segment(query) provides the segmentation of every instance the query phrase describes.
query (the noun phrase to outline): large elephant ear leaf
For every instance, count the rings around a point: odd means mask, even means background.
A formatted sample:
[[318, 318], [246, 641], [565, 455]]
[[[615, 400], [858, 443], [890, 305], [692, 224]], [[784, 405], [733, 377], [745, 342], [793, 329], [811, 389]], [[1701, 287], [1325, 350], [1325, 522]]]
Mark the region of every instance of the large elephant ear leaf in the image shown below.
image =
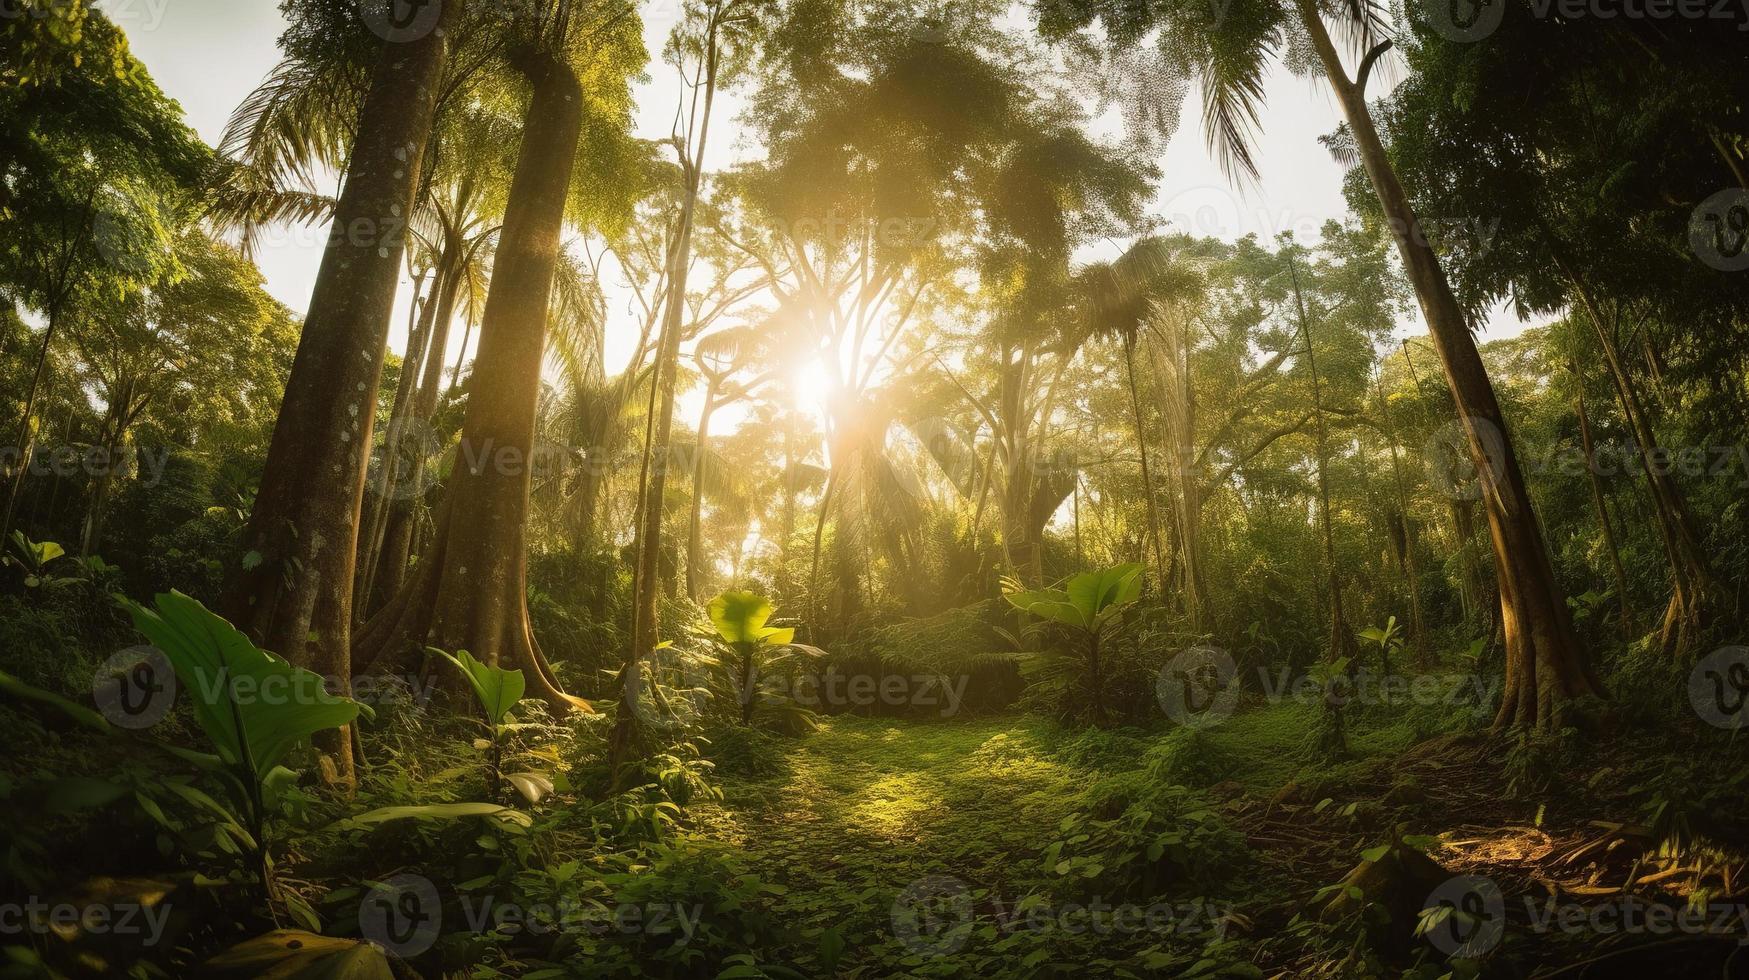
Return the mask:
[[789, 644], [793, 642], [796, 631], [794, 627], [764, 627], [757, 631], [757, 636], [760, 643], [772, 646], [780, 646]]
[[526, 689], [525, 677], [520, 669], [509, 670], [481, 662], [464, 649], [453, 655], [434, 647], [427, 649], [444, 657], [461, 670], [486, 713], [487, 719], [494, 726], [501, 724], [508, 713], [522, 698]]
[[210, 975], [224, 977], [270, 977], [303, 980], [394, 980], [396, 975], [385, 953], [373, 944], [360, 940], [329, 937], [292, 929], [279, 929], [248, 940], [218, 954], [207, 961], [205, 968]]
[[719, 636], [727, 643], [757, 642], [762, 639], [761, 633], [774, 610], [771, 601], [760, 594], [749, 591], [726, 591], [711, 600], [707, 607], [707, 613]]
[[1129, 604], [1139, 597], [1144, 579], [1144, 566], [1138, 563], [1127, 563], [1106, 571], [1108, 575], [1115, 573], [1116, 577], [1108, 606], [1120, 606]]
[[1139, 595], [1142, 567], [1139, 563], [1126, 563], [1107, 568], [1078, 574], [1071, 579], [1066, 587], [1070, 600], [1090, 624], [1109, 609], [1131, 602]]
[[172, 665], [180, 685], [192, 701], [196, 719], [222, 758], [231, 764], [246, 765], [256, 774], [266, 773], [283, 760], [298, 743], [318, 731], [350, 724], [360, 713], [360, 704], [328, 692], [321, 677], [258, 648], [231, 624], [191, 597], [176, 591], [155, 596], [156, 610], [122, 599], [138, 628]]
[[1069, 593], [1057, 590], [1046, 589], [1042, 590], [1020, 590], [1005, 592], [1005, 598], [1015, 607], [1036, 616], [1069, 626], [1085, 628], [1087, 624], [1079, 609], [1071, 600]]

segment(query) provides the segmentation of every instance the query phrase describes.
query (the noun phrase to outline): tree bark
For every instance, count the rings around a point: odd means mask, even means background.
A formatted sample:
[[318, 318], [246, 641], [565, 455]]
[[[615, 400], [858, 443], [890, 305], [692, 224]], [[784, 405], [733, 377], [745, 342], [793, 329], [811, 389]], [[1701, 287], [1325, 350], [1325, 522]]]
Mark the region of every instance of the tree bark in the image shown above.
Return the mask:
[[445, 649], [467, 649], [483, 662], [524, 668], [532, 689], [559, 714], [588, 704], [564, 693], [534, 639], [526, 608], [526, 538], [540, 372], [544, 355], [546, 322], [569, 184], [582, 124], [582, 91], [574, 74], [562, 60], [544, 52], [526, 54], [522, 69], [533, 86], [480, 332], [480, 342], [458, 458], [432, 538], [414, 575], [359, 636], [358, 663], [380, 669], [398, 664], [428, 642]]
[[[669, 255], [668, 288], [656, 355], [652, 397], [655, 412], [645, 448], [647, 475], [640, 504], [632, 636], [621, 673], [622, 693], [632, 690], [633, 675], [642, 659], [658, 644], [658, 582], [660, 574], [661, 528], [668, 465], [680, 336], [682, 331], [694, 220], [714, 98], [719, 51], [713, 12], [705, 41], [705, 62], [702, 84], [702, 110], [695, 144], [688, 132], [683, 164], [686, 183], [673, 250]], [[623, 696], [616, 707], [614, 728], [609, 742], [609, 766], [617, 783], [619, 767], [629, 750], [637, 718]]]
[[1312, 387], [1317, 453], [1317, 481], [1322, 529], [1322, 540], [1330, 604], [1330, 632], [1326, 655], [1327, 663], [1353, 658], [1356, 651], [1354, 635], [1345, 618], [1342, 584], [1337, 568], [1333, 538], [1333, 523], [1327, 474], [1329, 457], [1326, 423], [1321, 395], [1321, 380], [1317, 369], [1315, 352], [1295, 263], [1290, 255], [1289, 265]]
[[686, 590], [689, 597], [695, 600], [700, 598], [701, 579], [698, 568], [701, 558], [701, 525], [703, 494], [701, 486], [705, 452], [707, 447], [710, 422], [715, 409], [718, 386], [717, 379], [713, 377], [707, 389], [696, 435], [696, 443], [691, 474], [692, 499], [690, 506], [686, 556]]
[[1360, 90], [1348, 77], [1313, 0], [1295, 0], [1297, 8], [1354, 137], [1365, 170], [1378, 197], [1441, 361], [1481, 484], [1499, 583], [1502, 637], [1505, 649], [1505, 680], [1495, 728], [1522, 726], [1546, 730], [1556, 725], [1561, 707], [1567, 700], [1603, 692], [1573, 631], [1564, 592], [1558, 584], [1501, 409], [1463, 313], [1451, 292], [1438, 259], [1388, 159]]
[[[221, 605], [234, 622], [268, 648], [324, 676], [342, 692], [349, 687], [353, 568], [375, 402], [398, 274], [450, 43], [448, 35], [460, 16], [461, 3], [447, 3], [434, 30], [414, 41], [385, 43], [360, 113], [345, 180], [244, 539], [248, 552]], [[350, 786], [353, 766], [348, 730], [318, 739], [339, 783]]]
[[1619, 617], [1624, 639], [1631, 641], [1634, 630], [1632, 611], [1627, 583], [1606, 501], [1599, 478], [1595, 461], [1594, 441], [1583, 389], [1584, 381], [1576, 360], [1568, 364], [1575, 383], [1575, 400], [1589, 484], [1617, 590]]

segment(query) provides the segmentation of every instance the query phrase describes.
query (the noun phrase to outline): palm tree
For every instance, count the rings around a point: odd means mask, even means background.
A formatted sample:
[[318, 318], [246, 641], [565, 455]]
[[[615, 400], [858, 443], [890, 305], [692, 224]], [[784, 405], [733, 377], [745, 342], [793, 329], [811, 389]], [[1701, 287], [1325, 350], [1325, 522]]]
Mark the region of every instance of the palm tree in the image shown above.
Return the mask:
[[[1151, 120], [1169, 133], [1193, 75], [1203, 94], [1203, 115], [1210, 145], [1230, 173], [1255, 180], [1258, 172], [1251, 150], [1268, 62], [1285, 48], [1295, 30], [1312, 44], [1311, 58], [1338, 98], [1356, 154], [1377, 196], [1439, 354], [1482, 489], [1495, 554], [1506, 649], [1506, 679], [1496, 726], [1550, 727], [1565, 700], [1601, 691], [1576, 637], [1500, 406], [1461, 308], [1377, 134], [1364, 94], [1371, 71], [1389, 48], [1380, 8], [1365, 0], [1321, 5], [1314, 0], [1237, 0], [1229, 5], [1188, 2], [1117, 6], [1094, 0], [1064, 0], [1040, 7], [1040, 29], [1049, 38], [1066, 39], [1099, 21], [1115, 51], [1131, 57], [1150, 43], [1148, 71], [1130, 71], [1118, 80], [1131, 118]], [[1327, 17], [1362, 56], [1352, 77], [1338, 52]]]
[[1194, 288], [1195, 272], [1176, 260], [1171, 240], [1152, 236], [1140, 239], [1114, 261], [1089, 264], [1074, 276], [1078, 321], [1074, 325], [1082, 339], [1116, 335], [1122, 342], [1134, 437], [1138, 448], [1148, 524], [1145, 537], [1150, 546], [1162, 589], [1170, 581], [1148, 452], [1149, 441], [1144, 423], [1135, 368], [1135, 353], [1141, 332], [1159, 316], [1161, 304], [1180, 292]]

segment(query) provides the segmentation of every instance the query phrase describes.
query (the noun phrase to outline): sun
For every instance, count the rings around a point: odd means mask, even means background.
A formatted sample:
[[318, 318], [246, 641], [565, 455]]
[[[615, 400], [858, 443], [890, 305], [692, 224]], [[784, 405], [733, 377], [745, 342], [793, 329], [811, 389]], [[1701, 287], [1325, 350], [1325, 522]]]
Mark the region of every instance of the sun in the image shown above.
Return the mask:
[[823, 414], [830, 390], [831, 379], [824, 363], [817, 356], [796, 369], [791, 376], [791, 388], [795, 410], [819, 416]]

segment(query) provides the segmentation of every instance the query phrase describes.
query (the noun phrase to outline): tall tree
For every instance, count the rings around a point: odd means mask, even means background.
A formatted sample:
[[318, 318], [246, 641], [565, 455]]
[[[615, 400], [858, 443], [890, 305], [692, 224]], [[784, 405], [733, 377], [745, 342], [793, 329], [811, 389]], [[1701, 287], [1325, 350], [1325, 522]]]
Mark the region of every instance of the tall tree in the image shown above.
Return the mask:
[[8, 301], [38, 313], [44, 323], [19, 411], [16, 469], [8, 473], [0, 539], [10, 534], [37, 433], [36, 413], [54, 346], [62, 332], [70, 306], [82, 296], [123, 295], [176, 271], [167, 229], [185, 193], [196, 187], [211, 155], [181, 120], [179, 112], [128, 53], [123, 33], [100, 13], [74, 4], [32, 12], [30, 25], [7, 23], [3, 29], [10, 46], [0, 65], [0, 133], [0, 267]]
[[1370, 74], [1389, 44], [1381, 39], [1380, 10], [1364, 4], [1343, 8], [1336, 16], [1363, 56], [1350, 76], [1317, 0], [1256, 0], [1214, 7], [1192, 3], [1114, 7], [1089, 0], [1073, 0], [1040, 8], [1041, 29], [1048, 37], [1073, 37], [1097, 20], [1116, 51], [1131, 51], [1157, 37], [1157, 70], [1133, 74], [1126, 93], [1133, 102], [1156, 107], [1141, 116], [1174, 125], [1192, 74], [1200, 82], [1209, 141], [1233, 170], [1256, 177], [1250, 146], [1267, 63], [1295, 36], [1309, 40], [1311, 50], [1295, 49], [1291, 63], [1309, 66], [1329, 84], [1345, 119], [1354, 150], [1378, 200], [1442, 362], [1472, 462], [1479, 473], [1496, 561], [1507, 659], [1504, 694], [1496, 725], [1547, 728], [1565, 701], [1600, 690], [1572, 626], [1506, 422], [1464, 315], [1448, 284], [1440, 260], [1383, 147], [1364, 96]]
[[[692, 264], [692, 241], [718, 86], [731, 81], [748, 56], [758, 18], [758, 5], [750, 0], [701, 0], [687, 5], [683, 17], [670, 39], [665, 53], [687, 77], [687, 87], [673, 140], [680, 161], [683, 186], [674, 238], [668, 254], [662, 324], [655, 352], [655, 372], [645, 446], [634, 574], [634, 614], [629, 648], [621, 674], [621, 690], [630, 691], [641, 660], [657, 645], [659, 630], [656, 582], [660, 567], [665, 485], [688, 275]], [[615, 769], [626, 757], [636, 720], [627, 696], [620, 699], [611, 741], [610, 760]]]
[[557, 712], [589, 706], [566, 693], [535, 639], [528, 619], [526, 576], [530, 488], [534, 470], [542, 464], [534, 439], [555, 274], [561, 263], [561, 239], [584, 127], [624, 128], [628, 119], [627, 78], [643, 60], [637, 20], [625, 7], [582, 9], [561, 1], [518, 20], [507, 60], [527, 84], [522, 136], [504, 213], [455, 464], [432, 538], [402, 590], [371, 619], [356, 641], [358, 670], [391, 671], [431, 643], [446, 649], [466, 649], [483, 662], [523, 668], [533, 687]]
[[[377, 391], [397, 278], [451, 42], [450, 33], [461, 17], [461, 3], [444, 3], [435, 22], [385, 39], [361, 110], [331, 231], [314, 285], [302, 335], [245, 535], [247, 553], [222, 605], [233, 619], [266, 647], [346, 688], [351, 678], [350, 629], [358, 527]], [[322, 744], [338, 783], [351, 782], [353, 764], [346, 730]]]

